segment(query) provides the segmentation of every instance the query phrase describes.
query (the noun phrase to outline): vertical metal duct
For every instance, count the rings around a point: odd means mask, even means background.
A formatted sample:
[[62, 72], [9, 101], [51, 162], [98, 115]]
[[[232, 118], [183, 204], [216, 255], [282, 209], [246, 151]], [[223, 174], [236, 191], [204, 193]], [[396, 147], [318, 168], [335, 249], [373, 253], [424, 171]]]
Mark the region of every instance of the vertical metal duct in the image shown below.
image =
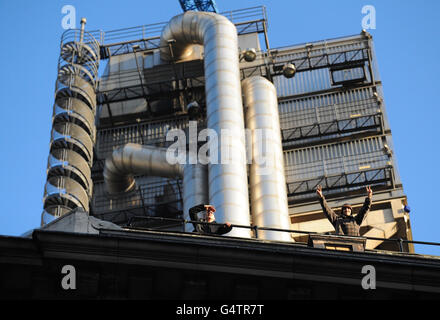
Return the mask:
[[[161, 56], [162, 60], [181, 59], [191, 54], [193, 45], [204, 45], [205, 90], [207, 107], [207, 127], [213, 130], [220, 136], [222, 130], [226, 130], [237, 138], [221, 142], [223, 148], [219, 148], [218, 155], [218, 163], [211, 162], [208, 167], [209, 173], [209, 202], [217, 208], [216, 217], [219, 222], [229, 221], [233, 224], [244, 225], [250, 225], [249, 206], [244, 134], [244, 124], [239, 69], [237, 35], [236, 28], [227, 18], [213, 13], [188, 11], [171, 19], [167, 26], [163, 29], [161, 37]], [[243, 237], [250, 237], [250, 230], [242, 228], [235, 228], [227, 235]], [[226, 156], [224, 149], [228, 152], [230, 156]], [[226, 160], [229, 164], [223, 164]]]
[[[184, 220], [190, 220], [189, 213], [189, 209], [196, 205], [209, 203], [208, 171], [207, 165], [197, 164], [186, 164], [184, 167], [183, 192], [183, 204]], [[193, 229], [188, 223], [185, 227], [185, 231], [192, 231]]]
[[[281, 136], [280, 131], [277, 96], [274, 84], [262, 77], [251, 77], [242, 81], [242, 88], [244, 99], [246, 126], [252, 133], [252, 161], [250, 167], [250, 193], [253, 224], [264, 227], [286, 229], [290, 229], [287, 200], [286, 183], [285, 179]], [[268, 240], [291, 241], [290, 234], [286, 232], [266, 231], [261, 231], [258, 236]]]
[[107, 191], [111, 194], [116, 194], [131, 191], [135, 186], [134, 175], [145, 175], [172, 178], [183, 177], [183, 167], [179, 164], [170, 164], [167, 160], [167, 149], [150, 146], [129, 143], [113, 151], [112, 156], [106, 159], [103, 174]]
[[94, 37], [84, 31], [85, 20], [83, 18], [81, 30], [68, 30], [63, 34], [61, 42], [61, 52], [58, 65], [58, 76], [56, 84], [55, 101], [53, 109], [53, 123], [50, 146], [50, 152], [47, 169], [47, 180], [43, 199], [44, 205], [41, 221], [41, 225], [46, 224], [58, 217], [65, 214], [78, 207], [89, 212], [89, 202], [92, 195], [93, 184], [91, 178], [91, 169], [93, 158], [93, 148], [96, 132], [95, 123], [96, 101], [95, 89], [97, 84], [99, 61], [99, 44]]

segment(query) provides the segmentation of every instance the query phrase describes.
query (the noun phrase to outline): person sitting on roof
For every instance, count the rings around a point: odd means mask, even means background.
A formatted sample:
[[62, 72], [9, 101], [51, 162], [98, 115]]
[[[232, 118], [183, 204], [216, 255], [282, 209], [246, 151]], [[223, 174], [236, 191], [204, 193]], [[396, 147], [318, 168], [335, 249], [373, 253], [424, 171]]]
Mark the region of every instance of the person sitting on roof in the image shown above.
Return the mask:
[[321, 206], [325, 215], [332, 224], [336, 230], [336, 234], [340, 235], [355, 236], [360, 236], [359, 230], [362, 223], [370, 209], [371, 205], [372, 197], [373, 192], [370, 186], [366, 186], [367, 196], [363, 206], [360, 210], [358, 214], [355, 216], [352, 215], [352, 206], [349, 204], [345, 204], [342, 206], [341, 215], [337, 215], [328, 205], [322, 192], [322, 187], [318, 185], [316, 192], [319, 198]]
[[210, 205], [200, 204], [189, 209], [189, 214], [192, 221], [207, 222], [205, 223], [193, 223], [194, 227], [194, 231], [202, 234], [208, 234], [221, 235], [229, 232], [232, 230], [232, 226], [228, 221], [224, 224], [220, 224], [216, 223], [215, 218], [214, 212], [216, 211], [214, 206]]

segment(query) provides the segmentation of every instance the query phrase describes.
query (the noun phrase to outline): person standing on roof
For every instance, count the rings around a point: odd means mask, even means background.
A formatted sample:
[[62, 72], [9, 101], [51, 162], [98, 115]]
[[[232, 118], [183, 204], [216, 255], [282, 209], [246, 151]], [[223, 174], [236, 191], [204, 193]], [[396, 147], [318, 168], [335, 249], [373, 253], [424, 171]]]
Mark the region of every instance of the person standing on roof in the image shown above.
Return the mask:
[[216, 211], [214, 205], [204, 204], [200, 204], [189, 209], [189, 214], [192, 221], [198, 221], [206, 223], [200, 223], [194, 224], [194, 231], [203, 234], [208, 234], [221, 235], [229, 232], [232, 230], [232, 226], [228, 221], [224, 224], [220, 224], [216, 223], [215, 218], [214, 212]]
[[353, 217], [352, 210], [352, 206], [346, 203], [342, 206], [341, 215], [337, 215], [328, 205], [322, 192], [322, 187], [319, 185], [316, 190], [322, 208], [325, 215], [332, 224], [335, 229], [336, 234], [340, 235], [353, 236], [360, 236], [359, 230], [361, 225], [370, 209], [372, 200], [372, 196], [373, 192], [370, 186], [366, 186], [367, 195], [364, 204], [357, 215]]

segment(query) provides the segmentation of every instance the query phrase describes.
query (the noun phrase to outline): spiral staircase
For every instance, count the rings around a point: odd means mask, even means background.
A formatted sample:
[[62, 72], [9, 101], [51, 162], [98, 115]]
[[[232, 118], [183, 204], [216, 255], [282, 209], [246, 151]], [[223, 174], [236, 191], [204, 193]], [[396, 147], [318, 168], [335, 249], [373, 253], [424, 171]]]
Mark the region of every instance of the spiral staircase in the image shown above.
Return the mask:
[[95, 115], [96, 111], [96, 92], [98, 77], [98, 71], [100, 58], [99, 53], [99, 42], [90, 34], [84, 31], [85, 21], [82, 21], [82, 26], [80, 30], [76, 29], [67, 30], [63, 35], [61, 41], [61, 51], [59, 60], [55, 94], [55, 102], [53, 107], [52, 128], [50, 146], [50, 153], [47, 168], [47, 180], [45, 187], [43, 200], [44, 208], [41, 219], [41, 224], [44, 225], [76, 208], [81, 208], [88, 212], [93, 190], [93, 183], [91, 177], [91, 168], [93, 160], [93, 148], [96, 137]]

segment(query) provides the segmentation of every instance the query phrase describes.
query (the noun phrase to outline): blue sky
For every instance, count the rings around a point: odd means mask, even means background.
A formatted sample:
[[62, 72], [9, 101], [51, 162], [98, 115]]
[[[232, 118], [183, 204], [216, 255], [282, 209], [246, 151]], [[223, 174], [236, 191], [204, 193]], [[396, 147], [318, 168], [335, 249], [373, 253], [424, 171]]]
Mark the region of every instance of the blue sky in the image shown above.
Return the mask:
[[[377, 59], [384, 89], [384, 96], [394, 142], [394, 152], [397, 158], [399, 171], [411, 210], [411, 223], [414, 240], [439, 242], [440, 215], [436, 200], [440, 197], [437, 183], [440, 179], [438, 162], [439, 158], [438, 132], [440, 113], [438, 101], [440, 65], [440, 42], [437, 29], [440, 18], [440, 2], [436, 0], [414, 1], [380, 0], [311, 0], [307, 1], [217, 0], [217, 5], [220, 11], [232, 10], [262, 5], [266, 6], [269, 22], [269, 39], [271, 48], [355, 34], [360, 32], [363, 15], [361, 11], [364, 5], [373, 5], [376, 10], [376, 30], [369, 30], [374, 38]], [[0, 35], [2, 42], [0, 53], [0, 94], [1, 98], [0, 155], [0, 235], [19, 235], [28, 230], [39, 226], [51, 128], [51, 117], [60, 39], [63, 29], [60, 23], [65, 15], [61, 11], [64, 5], [73, 5], [76, 10], [76, 23], [78, 27], [81, 17], [87, 17], [87, 30], [107, 30], [168, 21], [171, 17], [182, 12], [178, 0], [150, 1], [146, 0], [106, 1], [48, 1], [0, 0]], [[440, 255], [440, 248], [416, 246], [417, 252]]]

